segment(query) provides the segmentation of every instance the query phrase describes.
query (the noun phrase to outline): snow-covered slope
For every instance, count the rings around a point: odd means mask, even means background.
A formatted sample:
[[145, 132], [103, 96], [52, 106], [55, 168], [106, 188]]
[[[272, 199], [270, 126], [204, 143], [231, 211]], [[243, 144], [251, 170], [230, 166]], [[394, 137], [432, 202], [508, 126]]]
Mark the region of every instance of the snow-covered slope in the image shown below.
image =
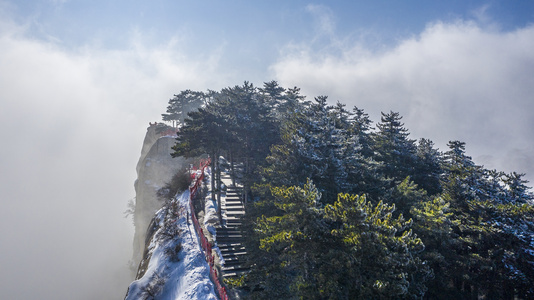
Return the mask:
[[213, 285], [209, 278], [209, 267], [200, 248], [194, 228], [190, 218], [190, 208], [188, 204], [189, 192], [186, 191], [168, 203], [156, 213], [151, 227], [152, 235], [139, 270], [138, 277], [129, 287], [125, 300], [152, 299], [172, 300], [177, 299], [217, 299]]

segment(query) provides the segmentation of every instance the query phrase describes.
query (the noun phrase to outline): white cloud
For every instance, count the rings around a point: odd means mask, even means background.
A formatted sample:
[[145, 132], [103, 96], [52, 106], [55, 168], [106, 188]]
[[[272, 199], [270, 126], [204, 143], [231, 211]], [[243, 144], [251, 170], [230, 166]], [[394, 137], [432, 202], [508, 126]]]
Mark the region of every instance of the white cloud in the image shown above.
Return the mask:
[[[466, 141], [468, 153], [479, 163], [501, 170], [527, 172], [530, 179], [534, 179], [534, 166], [517, 162], [519, 156], [510, 161], [510, 155], [521, 152], [524, 162], [532, 161], [534, 154], [534, 118], [532, 118], [534, 86], [534, 50], [534, 25], [509, 32], [502, 32], [470, 22], [443, 23], [438, 22], [428, 26], [420, 35], [400, 42], [389, 50], [377, 53], [367, 49], [365, 44], [337, 45], [336, 51], [314, 50], [315, 45], [293, 45], [272, 68], [276, 78], [285, 86], [299, 86], [308, 96], [329, 95], [332, 102], [336, 100], [363, 108], [370, 113], [374, 121], [379, 121], [379, 111], [400, 111], [413, 138], [424, 137], [431, 138], [444, 150], [447, 141], [457, 139]], [[325, 45], [324, 50], [332, 46]]]
[[2, 143], [0, 150], [0, 199], [3, 208], [0, 212], [2, 255], [0, 259], [0, 299], [119, 299], [123, 297], [129, 282], [124, 272], [131, 253], [132, 231], [131, 221], [122, 218], [126, 203], [134, 194], [135, 168], [148, 122], [159, 120], [166, 107], [167, 100], [183, 89], [217, 89], [229, 84], [224, 76], [217, 76], [218, 52], [209, 53], [197, 60], [192, 60], [181, 52], [179, 40], [152, 47], [145, 46], [142, 38], [134, 38], [130, 49], [112, 51], [89, 45], [82, 49], [66, 50], [54, 43], [40, 41], [27, 36], [25, 27], [3, 20], [0, 24], [0, 112], [0, 139]]

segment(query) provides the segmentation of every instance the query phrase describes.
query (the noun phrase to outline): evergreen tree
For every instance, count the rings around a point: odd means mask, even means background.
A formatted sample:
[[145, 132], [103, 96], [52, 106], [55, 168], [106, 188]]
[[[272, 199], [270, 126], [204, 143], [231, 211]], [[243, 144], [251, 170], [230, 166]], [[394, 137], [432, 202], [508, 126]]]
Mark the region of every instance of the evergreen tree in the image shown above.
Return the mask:
[[[518, 203], [515, 197], [501, 197], [505, 193], [498, 181], [506, 181], [499, 172], [486, 170], [474, 164], [469, 156], [465, 155], [465, 143], [453, 140], [449, 145], [450, 150], [445, 153], [444, 169], [446, 170], [442, 184], [444, 188], [443, 199], [450, 203], [451, 215], [451, 242], [447, 250], [438, 251], [449, 264], [434, 269], [436, 276], [432, 291], [434, 293], [440, 290], [457, 298], [476, 298], [484, 296], [490, 299], [513, 299], [517, 294], [527, 298], [534, 292], [530, 287], [533, 279], [531, 269], [522, 267], [532, 263], [534, 256], [530, 255], [532, 247], [532, 228], [527, 211], [532, 209], [531, 205]], [[451, 283], [447, 287], [440, 283]]]
[[286, 90], [278, 84], [278, 82], [273, 80], [269, 82], [265, 82], [263, 88], [258, 89], [261, 96], [265, 97], [265, 102], [269, 107], [273, 108], [273, 112], [278, 111], [274, 108], [278, 108], [285, 103], [286, 99], [285, 92]]
[[372, 122], [369, 117], [367, 113], [364, 112], [364, 110], [354, 106], [353, 111], [352, 125], [350, 129], [351, 135], [356, 137], [361, 149], [360, 151], [362, 155], [366, 157], [370, 157], [374, 155], [373, 150], [373, 142], [370, 131]]
[[389, 178], [398, 183], [403, 180], [408, 176], [413, 176], [416, 157], [416, 150], [415, 141], [408, 138], [409, 134], [407, 129], [403, 127], [404, 125], [401, 121], [402, 118], [398, 112], [391, 112], [387, 114], [382, 113], [381, 122], [376, 125], [378, 130], [374, 135], [374, 150], [377, 160], [383, 163], [381, 171], [386, 178]]
[[443, 172], [442, 167], [442, 157], [440, 152], [436, 149], [434, 149], [434, 143], [430, 140], [421, 138], [418, 143], [416, 153], [415, 169], [412, 178], [415, 183], [426, 191], [431, 195], [438, 194], [441, 190], [440, 177]]
[[169, 121], [173, 123], [173, 127], [180, 127], [184, 125], [184, 120], [189, 112], [193, 111], [207, 104], [207, 96], [205, 93], [196, 91], [189, 90], [185, 90], [174, 96], [174, 98], [170, 99], [168, 103], [166, 114], [162, 114], [162, 119], [165, 121]]
[[381, 202], [374, 206], [362, 196], [345, 194], [340, 194], [334, 204], [325, 206], [325, 217], [339, 225], [332, 231], [333, 235], [342, 239], [350, 254], [347, 267], [342, 271], [347, 280], [345, 288], [349, 289], [349, 299], [383, 299], [418, 298], [423, 296], [426, 289], [424, 283], [430, 276], [430, 271], [416, 255], [424, 249], [422, 241], [409, 229], [412, 224], [411, 220], [406, 221], [401, 214], [396, 220], [391, 216], [396, 207]]
[[526, 174], [513, 172], [504, 175], [503, 183], [507, 186], [506, 192], [507, 200], [512, 203], [517, 203], [521, 204], [530, 202], [534, 199], [534, 195], [529, 191], [529, 187], [526, 185], [528, 181], [522, 178]]
[[408, 218], [412, 218], [411, 212], [414, 207], [421, 203], [428, 201], [427, 191], [423, 189], [419, 189], [418, 185], [411, 181], [410, 177], [406, 177], [403, 181], [398, 184], [391, 192], [391, 203], [395, 204], [397, 214], [401, 214]]
[[[325, 292], [321, 291], [322, 281], [328, 279], [321, 276], [318, 272], [324, 263], [324, 254], [328, 252], [329, 230], [322, 218], [322, 214], [320, 201], [321, 195], [317, 188], [309, 181], [304, 187], [274, 188], [271, 191], [274, 198], [274, 204], [283, 214], [270, 217], [262, 216], [257, 222], [256, 232], [260, 237], [260, 248], [268, 253], [274, 253], [277, 258], [278, 266], [270, 264], [261, 266], [252, 272], [259, 272], [263, 278], [262, 282], [267, 282], [264, 292], [268, 292], [269, 297], [281, 298], [294, 298], [319, 299]], [[276, 283], [279, 286], [273, 287], [268, 283]], [[281, 282], [280, 278], [284, 278], [285, 282]]]
[[265, 252], [261, 261], [248, 277], [249, 284], [259, 284], [264, 289], [256, 289], [251, 296], [255, 298], [271, 297], [293, 299], [380, 299], [421, 297], [425, 291], [424, 283], [430, 275], [430, 271], [415, 255], [424, 249], [423, 243], [409, 229], [412, 221], [405, 221], [403, 217], [392, 218], [394, 207], [381, 203], [375, 207], [362, 196], [339, 194], [337, 202], [322, 209], [320, 194], [310, 181], [303, 187], [273, 188], [274, 203], [281, 214], [268, 217], [264, 216], [258, 219], [255, 231], [259, 236], [260, 249]]
[[243, 177], [246, 190], [248, 191], [254, 182], [259, 181], [259, 171], [258, 167], [263, 164], [272, 144], [278, 143], [280, 139], [278, 125], [272, 115], [272, 108], [267, 98], [259, 96], [257, 90], [250, 82], [246, 82], [241, 86], [237, 86], [223, 89], [220, 97], [226, 101], [224, 115], [231, 121], [228, 130], [233, 142], [228, 148], [244, 165], [244, 172]]
[[[254, 187], [254, 201], [247, 202], [246, 227], [251, 270], [245, 279], [253, 298], [308, 299], [393, 299], [409, 298], [446, 299], [495, 299], [534, 298], [534, 219], [533, 196], [523, 174], [513, 172], [508, 174], [476, 165], [466, 153], [464, 142], [450, 141], [446, 152], [440, 153], [429, 139], [411, 140], [398, 112], [383, 113], [375, 132], [371, 132], [371, 120], [363, 110], [355, 107], [349, 113], [342, 102], [330, 107], [325, 96], [316, 97], [313, 102], [306, 101], [297, 88], [285, 89], [272, 80], [259, 89], [248, 83], [216, 91], [201, 92], [183, 91], [170, 101], [164, 120], [178, 121], [180, 128], [172, 155], [189, 157], [207, 154], [211, 156], [215, 178], [212, 182], [212, 190], [217, 191], [220, 184], [219, 156], [229, 157], [233, 171], [234, 163], [242, 163], [246, 189]], [[188, 110], [188, 103], [195, 103], [201, 108]]]
[[428, 266], [433, 270], [433, 278], [427, 282], [428, 290], [424, 297], [427, 299], [461, 299], [460, 295], [451, 287], [454, 275], [451, 266], [458, 258], [456, 254], [453, 250], [458, 242], [453, 233], [453, 226], [455, 222], [451, 219], [453, 214], [450, 209], [450, 203], [439, 197], [419, 203], [412, 208], [411, 213], [414, 217], [414, 224], [413, 229], [425, 244], [425, 251], [420, 254], [421, 259], [427, 262]]
[[308, 109], [306, 115], [306, 124], [301, 129], [297, 131], [293, 139], [300, 158], [303, 162], [303, 168], [307, 173], [307, 177], [311, 178], [317, 185], [323, 196], [323, 202], [328, 203], [333, 202], [346, 181], [346, 173], [342, 164], [344, 130], [336, 128], [336, 121], [332, 106], [327, 105], [327, 96], [320, 96], [315, 98], [315, 102]]

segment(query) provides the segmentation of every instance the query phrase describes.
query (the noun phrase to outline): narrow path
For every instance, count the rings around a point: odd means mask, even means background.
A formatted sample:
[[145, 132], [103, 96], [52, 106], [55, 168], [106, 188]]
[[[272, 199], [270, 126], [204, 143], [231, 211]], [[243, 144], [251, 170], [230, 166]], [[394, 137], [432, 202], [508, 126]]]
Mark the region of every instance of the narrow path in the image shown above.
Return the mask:
[[221, 178], [226, 187], [226, 196], [222, 202], [221, 209], [223, 220], [222, 224], [216, 228], [217, 233], [216, 235], [217, 243], [222, 255], [224, 262], [222, 268], [223, 278], [235, 278], [248, 271], [248, 268], [245, 267], [245, 257], [247, 253], [244, 244], [244, 234], [242, 228], [242, 219], [245, 213], [245, 209], [243, 201], [243, 188], [238, 184], [233, 187], [230, 175], [223, 173]]

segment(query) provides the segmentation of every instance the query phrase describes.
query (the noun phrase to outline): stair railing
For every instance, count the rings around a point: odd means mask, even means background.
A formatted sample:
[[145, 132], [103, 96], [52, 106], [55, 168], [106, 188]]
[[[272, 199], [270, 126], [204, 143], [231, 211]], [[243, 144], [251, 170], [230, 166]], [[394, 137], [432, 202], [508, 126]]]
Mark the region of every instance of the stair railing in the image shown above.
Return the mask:
[[225, 287], [221, 283], [216, 269], [214, 265], [214, 258], [212, 254], [211, 246], [206, 237], [197, 219], [193, 204], [193, 199], [201, 185], [205, 175], [205, 170], [210, 163], [210, 157], [206, 160], [201, 160], [199, 170], [201, 170], [200, 174], [197, 173], [194, 180], [189, 188], [190, 195], [189, 196], [189, 202], [191, 210], [191, 214], [195, 230], [199, 239], [201, 247], [204, 252], [207, 263], [208, 262], [210, 269], [210, 280], [214, 283], [218, 295], [221, 300], [229, 300], [229, 298]]

